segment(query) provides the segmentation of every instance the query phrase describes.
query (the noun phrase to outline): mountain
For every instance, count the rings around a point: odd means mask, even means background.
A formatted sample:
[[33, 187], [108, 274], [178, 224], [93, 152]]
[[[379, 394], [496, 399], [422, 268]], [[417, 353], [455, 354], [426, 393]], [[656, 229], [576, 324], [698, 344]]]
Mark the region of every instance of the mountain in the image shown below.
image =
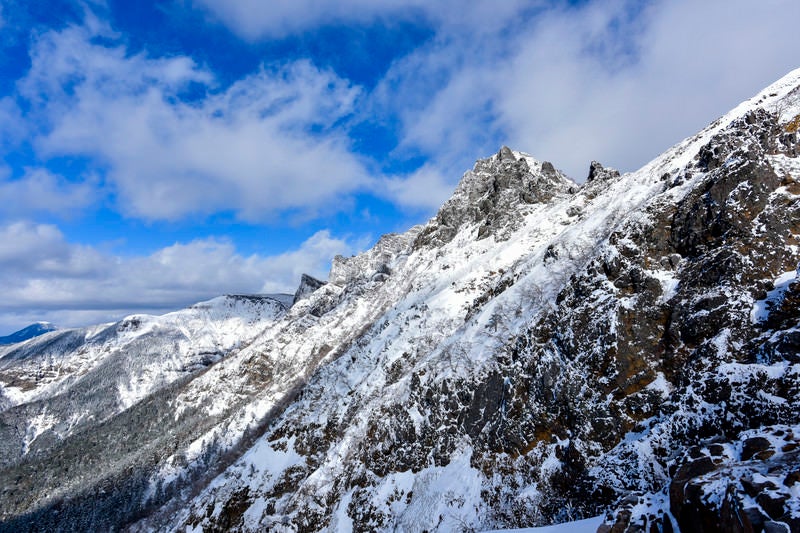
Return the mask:
[[29, 325], [7, 336], [0, 336], [0, 345], [20, 343], [24, 341], [55, 330], [59, 328], [48, 322], [37, 322], [37, 323]]
[[[83, 454], [87, 445], [86, 436], [92, 434], [92, 446], [102, 444], [96, 440], [100, 428], [125, 424], [122, 433], [143, 431], [144, 427], [127, 417], [141, 415], [138, 411], [160, 394], [167, 394], [225, 357], [247, 345], [276, 319], [286, 312], [286, 305], [274, 297], [230, 295], [197, 304], [189, 308], [162, 316], [133, 315], [117, 323], [85, 328], [58, 330], [21, 343], [0, 348], [0, 468], [21, 468], [38, 457], [47, 462], [50, 452]], [[64, 446], [75, 446], [74, 450], [65, 452]], [[108, 440], [117, 437], [103, 434]]]
[[385, 237], [363, 255], [334, 258], [327, 282], [305, 277], [294, 298], [229, 297], [163, 317], [131, 317], [115, 325], [51, 333], [24, 344], [0, 348], [0, 519], [6, 531], [126, 530], [131, 531], [471, 531], [532, 526], [602, 516], [601, 531], [800, 531], [800, 244], [800, 72], [796, 70], [637, 171], [625, 175], [592, 161], [586, 183], [578, 186], [552, 164], [504, 147], [466, 173], [452, 196], [428, 223]]

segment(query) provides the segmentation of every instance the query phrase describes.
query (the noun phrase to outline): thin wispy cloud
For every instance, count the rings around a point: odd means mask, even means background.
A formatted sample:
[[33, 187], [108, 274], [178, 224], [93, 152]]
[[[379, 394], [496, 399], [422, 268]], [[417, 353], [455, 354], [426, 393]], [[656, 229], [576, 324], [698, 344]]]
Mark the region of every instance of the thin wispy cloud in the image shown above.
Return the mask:
[[334, 3], [321, 0], [278, 0], [266, 3], [256, 0], [192, 0], [192, 5], [204, 9], [217, 20], [244, 38], [252, 40], [283, 37], [289, 34], [311, 30], [322, 26], [370, 24], [376, 21], [392, 22], [401, 19], [439, 26], [447, 26], [473, 31], [492, 31], [520, 12], [547, 3], [513, 0], [498, 2], [490, 0], [472, 0], [468, 6], [451, 0], [432, 2], [425, 0], [342, 0]]

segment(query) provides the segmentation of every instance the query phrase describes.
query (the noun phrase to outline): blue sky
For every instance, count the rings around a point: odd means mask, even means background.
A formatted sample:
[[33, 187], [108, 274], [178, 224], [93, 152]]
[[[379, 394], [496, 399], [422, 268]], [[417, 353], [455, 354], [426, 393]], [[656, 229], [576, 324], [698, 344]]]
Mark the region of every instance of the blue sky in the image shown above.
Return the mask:
[[0, 290], [0, 335], [41, 319], [69, 326], [112, 320], [134, 312], [164, 312], [219, 294], [233, 292], [292, 292], [303, 271], [325, 278], [333, 255], [358, 253], [386, 232], [402, 231], [429, 218], [472, 164], [505, 144], [551, 162], [582, 182], [591, 160], [631, 171], [797, 66], [800, 42], [794, 37], [800, 6], [795, 0], [734, 1], [568, 1], [276, 0], [178, 0], [140, 1], [0, 0]]

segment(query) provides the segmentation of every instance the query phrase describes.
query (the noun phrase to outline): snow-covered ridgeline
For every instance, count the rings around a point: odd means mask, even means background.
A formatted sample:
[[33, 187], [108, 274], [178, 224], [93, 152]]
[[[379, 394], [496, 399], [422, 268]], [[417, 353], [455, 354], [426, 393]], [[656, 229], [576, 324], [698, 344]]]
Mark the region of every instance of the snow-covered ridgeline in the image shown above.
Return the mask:
[[[41, 410], [40, 414], [32, 417], [26, 431], [26, 446], [40, 434], [54, 428], [63, 439], [85, 418], [107, 417], [129, 407], [165, 385], [203, 369], [247, 343], [262, 330], [270, 326], [287, 308], [272, 297], [225, 296], [196, 304], [186, 309], [160, 316], [132, 315], [116, 323], [71, 330], [59, 330], [10, 347], [0, 360], [0, 394], [8, 400], [3, 409], [26, 405], [25, 411]], [[89, 405], [84, 413], [79, 401], [62, 413], [48, 412], [46, 405], [35, 407], [48, 398], [78, 390], [78, 396], [90, 393], [92, 388], [107, 391], [112, 408], [93, 414]]]

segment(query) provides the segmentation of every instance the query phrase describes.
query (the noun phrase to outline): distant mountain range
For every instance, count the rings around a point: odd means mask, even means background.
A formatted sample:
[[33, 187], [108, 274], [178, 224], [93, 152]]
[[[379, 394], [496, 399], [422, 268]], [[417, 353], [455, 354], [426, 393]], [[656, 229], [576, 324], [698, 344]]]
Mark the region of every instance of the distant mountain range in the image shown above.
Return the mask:
[[18, 343], [58, 329], [57, 327], [50, 323], [46, 322], [39, 322], [30, 325], [7, 336], [0, 336], [0, 345]]
[[21, 344], [0, 347], [0, 531], [74, 531], [467, 532], [535, 526], [592, 518], [579, 526], [605, 532], [800, 532], [800, 73], [798, 69], [635, 172], [623, 174], [592, 161], [586, 182], [578, 185], [550, 163], [505, 147], [475, 164], [434, 218], [401, 234], [384, 235], [373, 248], [355, 257], [335, 257], [327, 281], [304, 276], [294, 296], [224, 296], [161, 317], [134, 315], [114, 324], [52, 332]]

